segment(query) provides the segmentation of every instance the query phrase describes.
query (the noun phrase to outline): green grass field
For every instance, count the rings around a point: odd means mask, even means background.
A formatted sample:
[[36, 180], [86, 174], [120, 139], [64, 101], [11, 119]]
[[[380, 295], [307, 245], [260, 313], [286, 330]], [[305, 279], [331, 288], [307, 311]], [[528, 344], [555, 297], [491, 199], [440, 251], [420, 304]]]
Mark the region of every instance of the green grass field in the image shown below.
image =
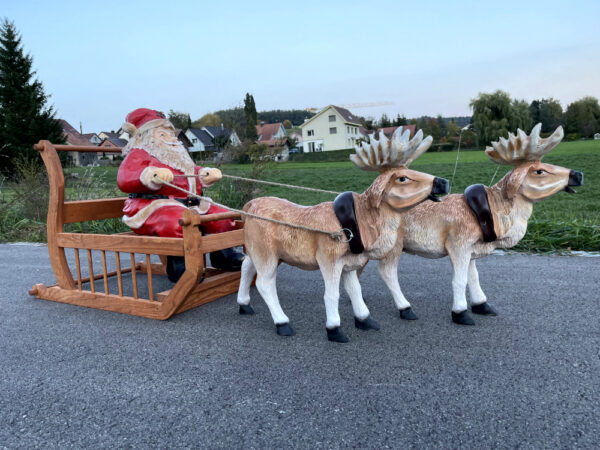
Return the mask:
[[[563, 142], [544, 158], [544, 162], [558, 165], [585, 172], [585, 185], [577, 189], [579, 194], [560, 193], [535, 205], [527, 234], [515, 250], [538, 252], [572, 250], [600, 251], [600, 141]], [[362, 193], [376, 177], [376, 173], [359, 170], [349, 161], [337, 162], [293, 162], [278, 164], [262, 178], [269, 181], [318, 188], [340, 192], [350, 190]], [[334, 195], [260, 185], [235, 184], [225, 178], [212, 188], [206, 189], [205, 194], [232, 207], [241, 207], [247, 197], [271, 195], [286, 198], [302, 205], [311, 205], [334, 199]], [[482, 151], [464, 151], [459, 154], [459, 159], [450, 193], [462, 193], [467, 186], [476, 183], [492, 185], [508, 172], [509, 168], [492, 163]], [[92, 170], [80, 168], [66, 170], [67, 174], [78, 173], [79, 180], [67, 179], [67, 199], [75, 199], [121, 195], [116, 186], [117, 167], [99, 167]], [[428, 153], [418, 159], [411, 168], [451, 180], [458, 152]], [[220, 167], [224, 174], [246, 176], [251, 172], [251, 166], [228, 164]], [[108, 231], [109, 224], [97, 224], [98, 231]], [[0, 240], [7, 240], [6, 234], [0, 233]], [[112, 225], [118, 228], [118, 223]]]

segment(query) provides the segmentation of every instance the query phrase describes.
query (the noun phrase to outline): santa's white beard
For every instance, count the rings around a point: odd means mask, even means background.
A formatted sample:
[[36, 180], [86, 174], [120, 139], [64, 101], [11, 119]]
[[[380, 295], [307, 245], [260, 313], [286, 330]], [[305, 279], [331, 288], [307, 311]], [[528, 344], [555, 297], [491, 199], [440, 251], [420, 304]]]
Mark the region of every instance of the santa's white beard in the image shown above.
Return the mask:
[[122, 153], [125, 157], [131, 149], [136, 148], [142, 149], [162, 163], [181, 171], [186, 174], [194, 174], [195, 164], [185, 148], [179, 141], [173, 142], [154, 138], [152, 128], [139, 136], [134, 136], [122, 150]]

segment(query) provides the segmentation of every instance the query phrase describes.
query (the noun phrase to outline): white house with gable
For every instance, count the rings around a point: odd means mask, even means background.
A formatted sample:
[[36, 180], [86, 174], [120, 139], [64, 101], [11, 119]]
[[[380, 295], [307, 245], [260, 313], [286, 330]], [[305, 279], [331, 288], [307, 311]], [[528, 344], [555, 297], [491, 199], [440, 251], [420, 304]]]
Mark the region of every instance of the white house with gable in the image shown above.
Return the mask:
[[301, 125], [303, 146], [304, 153], [338, 150], [353, 148], [359, 138], [361, 138], [360, 130], [361, 124], [358, 118], [347, 109], [332, 105], [330, 105], [320, 111]]

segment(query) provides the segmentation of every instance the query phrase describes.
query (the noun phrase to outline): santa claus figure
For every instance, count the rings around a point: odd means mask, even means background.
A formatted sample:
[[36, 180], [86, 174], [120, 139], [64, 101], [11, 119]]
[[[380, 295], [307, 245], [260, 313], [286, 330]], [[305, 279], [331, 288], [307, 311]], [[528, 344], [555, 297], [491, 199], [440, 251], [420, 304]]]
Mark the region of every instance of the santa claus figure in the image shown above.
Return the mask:
[[[174, 127], [165, 117], [163, 113], [151, 109], [139, 108], [127, 115], [126, 122], [122, 128], [130, 134], [130, 140], [122, 151], [124, 159], [119, 168], [117, 179], [118, 187], [124, 192], [129, 194], [129, 198], [125, 201], [123, 221], [136, 233], [164, 237], [182, 237], [182, 229], [178, 222], [185, 208], [189, 208], [201, 214], [213, 214], [227, 211], [195, 197], [186, 197], [184, 193], [163, 183], [167, 182], [202, 196], [202, 188], [209, 186], [220, 180], [222, 176], [220, 170], [197, 166], [181, 143], [177, 140]], [[213, 266], [226, 270], [239, 270], [244, 255], [231, 249], [221, 251], [211, 253], [211, 262]], [[176, 281], [185, 269], [183, 257], [168, 257], [167, 272], [171, 281]], [[235, 229], [234, 220], [220, 220], [204, 224], [203, 233], [218, 233]]]

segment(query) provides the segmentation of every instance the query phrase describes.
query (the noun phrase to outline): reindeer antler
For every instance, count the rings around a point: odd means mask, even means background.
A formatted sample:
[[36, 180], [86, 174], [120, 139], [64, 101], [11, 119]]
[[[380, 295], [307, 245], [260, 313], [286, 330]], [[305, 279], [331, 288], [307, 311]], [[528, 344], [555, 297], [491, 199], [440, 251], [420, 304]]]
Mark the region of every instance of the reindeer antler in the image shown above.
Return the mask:
[[510, 133], [508, 139], [501, 138], [497, 141], [492, 142], [492, 147], [486, 147], [485, 151], [488, 157], [498, 164], [517, 166], [524, 162], [541, 160], [544, 155], [549, 152], [559, 144], [563, 138], [564, 134], [562, 126], [559, 126], [552, 135], [547, 138], [540, 138], [540, 132], [542, 124], [538, 123], [532, 130], [529, 136], [521, 129], [517, 129], [517, 135]]
[[424, 139], [422, 130], [419, 130], [413, 138], [409, 140], [410, 134], [410, 130], [406, 130], [402, 133], [400, 126], [394, 133], [391, 139], [387, 138], [381, 129], [378, 141], [372, 134], [370, 138], [370, 143], [363, 142], [362, 147], [356, 146], [355, 148], [356, 154], [350, 155], [352, 162], [362, 169], [369, 171], [378, 171], [382, 172], [391, 168], [403, 166], [407, 166], [429, 148], [434, 138], [430, 136]]

